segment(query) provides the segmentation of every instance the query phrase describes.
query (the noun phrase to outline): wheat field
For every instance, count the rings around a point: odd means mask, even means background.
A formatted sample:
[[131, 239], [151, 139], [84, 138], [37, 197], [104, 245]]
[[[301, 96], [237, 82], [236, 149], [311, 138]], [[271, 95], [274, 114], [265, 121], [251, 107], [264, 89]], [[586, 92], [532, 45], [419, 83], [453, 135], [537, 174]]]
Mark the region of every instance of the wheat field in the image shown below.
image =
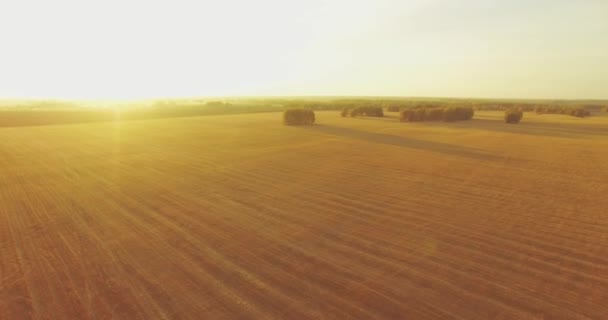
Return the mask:
[[317, 125], [298, 127], [282, 126], [280, 113], [271, 113], [61, 125], [0, 128], [0, 319], [608, 319], [608, 116], [580, 118], [526, 113], [521, 125], [504, 124], [500, 112], [478, 112], [473, 120], [455, 123], [399, 123], [394, 113], [384, 118], [341, 118], [338, 112], [317, 112]]

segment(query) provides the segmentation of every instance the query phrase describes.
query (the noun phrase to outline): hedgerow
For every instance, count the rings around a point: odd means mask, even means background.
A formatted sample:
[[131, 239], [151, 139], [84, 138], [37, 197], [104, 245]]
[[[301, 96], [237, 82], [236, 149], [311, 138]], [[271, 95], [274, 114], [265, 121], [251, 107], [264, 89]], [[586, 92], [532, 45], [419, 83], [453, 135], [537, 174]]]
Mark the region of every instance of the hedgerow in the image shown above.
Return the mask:
[[591, 112], [583, 107], [571, 107], [549, 106], [537, 106], [534, 111], [538, 114], [560, 114], [569, 115], [582, 118], [591, 115]]
[[474, 115], [474, 109], [471, 107], [419, 107], [415, 108], [407, 109], [401, 111], [400, 116], [400, 121], [405, 122], [435, 121], [444, 121], [448, 122], [468, 120], [472, 119]]

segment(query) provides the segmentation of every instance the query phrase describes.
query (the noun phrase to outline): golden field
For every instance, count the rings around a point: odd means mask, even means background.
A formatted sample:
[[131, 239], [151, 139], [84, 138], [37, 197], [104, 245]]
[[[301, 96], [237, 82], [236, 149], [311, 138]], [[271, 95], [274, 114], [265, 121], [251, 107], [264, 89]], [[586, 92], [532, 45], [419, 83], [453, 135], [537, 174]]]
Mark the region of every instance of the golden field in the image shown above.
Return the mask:
[[282, 126], [280, 113], [269, 113], [61, 125], [0, 127], [0, 319], [608, 319], [608, 115], [584, 118], [526, 113], [520, 125], [503, 124], [501, 112], [477, 112], [473, 120], [454, 123], [399, 123], [394, 113], [384, 118], [341, 118], [338, 111], [316, 112], [317, 125], [298, 127]]

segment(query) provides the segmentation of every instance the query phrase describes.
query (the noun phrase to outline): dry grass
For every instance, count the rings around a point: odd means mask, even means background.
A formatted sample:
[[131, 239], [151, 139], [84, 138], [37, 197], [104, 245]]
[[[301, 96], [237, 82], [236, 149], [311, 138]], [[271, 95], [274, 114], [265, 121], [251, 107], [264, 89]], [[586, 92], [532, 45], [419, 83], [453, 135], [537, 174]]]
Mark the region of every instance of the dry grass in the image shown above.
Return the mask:
[[502, 112], [479, 112], [472, 121], [449, 123], [422, 123], [405, 126], [393, 118], [345, 119], [335, 112], [317, 112], [317, 126], [297, 127], [281, 126], [280, 113], [0, 129], [0, 319], [307, 319], [439, 319], [608, 319], [608, 197], [608, 117], [585, 118], [526, 114], [526, 121], [515, 127], [502, 123]]

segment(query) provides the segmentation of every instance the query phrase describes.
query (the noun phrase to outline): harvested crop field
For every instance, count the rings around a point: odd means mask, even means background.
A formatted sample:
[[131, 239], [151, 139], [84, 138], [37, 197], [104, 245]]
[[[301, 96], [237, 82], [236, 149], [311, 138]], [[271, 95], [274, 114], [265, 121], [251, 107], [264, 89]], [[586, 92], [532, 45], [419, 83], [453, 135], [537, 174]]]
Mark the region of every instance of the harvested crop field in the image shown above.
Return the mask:
[[511, 319], [608, 319], [608, 116], [584, 118], [526, 113], [520, 125], [505, 124], [502, 112], [477, 112], [473, 120], [454, 123], [399, 123], [397, 118], [343, 118], [335, 112], [317, 112], [315, 126], [283, 127], [280, 113], [254, 114], [62, 125], [0, 128], [0, 319]]

